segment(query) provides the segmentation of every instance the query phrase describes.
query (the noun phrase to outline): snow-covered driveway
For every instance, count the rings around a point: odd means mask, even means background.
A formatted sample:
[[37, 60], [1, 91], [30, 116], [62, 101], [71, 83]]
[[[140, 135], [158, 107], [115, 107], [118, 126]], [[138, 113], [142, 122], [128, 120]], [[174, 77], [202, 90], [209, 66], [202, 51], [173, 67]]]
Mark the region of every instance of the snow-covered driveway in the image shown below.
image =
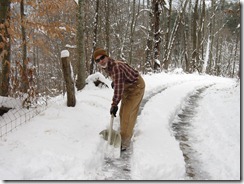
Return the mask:
[[[164, 180], [193, 179], [203, 180], [240, 179], [240, 98], [239, 86], [232, 82], [228, 83], [206, 79], [197, 81], [191, 80], [187, 82], [185, 81], [181, 84], [165, 89], [162, 93], [156, 95], [146, 104], [139, 121], [135, 138], [132, 168], [134, 178]], [[172, 132], [172, 123], [177, 124], [183, 124], [178, 119], [179, 114], [185, 109], [190, 97], [195, 95], [200, 89], [204, 92], [202, 95], [195, 113], [188, 121], [188, 130], [186, 133], [189, 137], [187, 141], [183, 139], [176, 142], [172, 134], [175, 135], [175, 131]], [[179, 151], [180, 144], [187, 142], [189, 149]], [[193, 165], [194, 172], [189, 170], [189, 165]], [[191, 150], [196, 153], [184, 155]], [[198, 104], [188, 104], [188, 106], [195, 106]], [[177, 131], [181, 132], [184, 130], [180, 129]]]
[[[194, 179], [225, 180], [240, 180], [240, 143], [240, 88], [234, 79], [230, 79], [207, 76], [202, 76], [195, 74], [163, 74], [145, 75], [146, 89], [144, 99], [135, 130], [135, 135], [133, 139], [133, 151], [127, 162], [130, 166], [129, 179], [136, 180], [178, 180], [191, 179], [187, 173], [186, 163], [179, 142], [175, 136], [175, 131], [172, 125], [179, 123], [177, 117], [187, 105], [190, 96], [194, 95], [200, 89], [207, 87], [201, 94], [196, 109], [196, 115], [189, 120], [191, 125], [187, 131], [190, 139], [188, 143], [195, 152], [197, 163], [192, 163], [197, 171]], [[109, 110], [113, 89], [99, 89], [90, 84], [81, 92], [77, 92], [77, 105], [73, 108], [66, 107], [66, 98], [58, 97], [55, 102], [51, 103], [48, 109], [12, 133], [0, 140], [0, 178], [4, 180], [8, 179], [61, 180], [85, 180], [126, 179], [121, 175], [116, 175], [116, 171], [111, 168], [111, 172], [104, 172], [104, 161], [101, 146], [101, 139], [98, 135], [100, 131], [106, 128], [109, 122]], [[95, 78], [99, 77], [110, 86], [110, 81], [102, 78], [99, 74], [94, 74]], [[115, 128], [118, 128], [118, 117], [115, 121]], [[200, 176], [198, 172], [205, 173]], [[201, 171], [197, 170], [201, 166]], [[211, 157], [211, 163], [208, 162]]]

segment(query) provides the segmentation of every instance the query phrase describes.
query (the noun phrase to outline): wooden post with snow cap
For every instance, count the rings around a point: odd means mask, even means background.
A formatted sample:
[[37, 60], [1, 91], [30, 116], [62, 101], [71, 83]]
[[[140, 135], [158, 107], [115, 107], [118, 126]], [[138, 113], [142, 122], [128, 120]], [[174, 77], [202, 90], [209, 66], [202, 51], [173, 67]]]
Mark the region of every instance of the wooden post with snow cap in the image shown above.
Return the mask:
[[63, 74], [66, 86], [67, 94], [67, 106], [70, 107], [74, 107], [76, 105], [75, 90], [74, 85], [74, 81], [72, 77], [71, 66], [70, 61], [68, 59], [69, 55], [69, 51], [67, 50], [63, 50], [61, 53], [61, 58]]

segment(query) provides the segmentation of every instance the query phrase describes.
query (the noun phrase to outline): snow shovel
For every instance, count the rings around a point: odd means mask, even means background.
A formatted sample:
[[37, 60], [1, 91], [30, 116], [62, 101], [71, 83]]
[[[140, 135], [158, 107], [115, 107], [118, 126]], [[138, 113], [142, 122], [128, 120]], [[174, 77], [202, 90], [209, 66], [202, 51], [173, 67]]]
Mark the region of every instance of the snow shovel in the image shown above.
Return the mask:
[[103, 136], [104, 140], [108, 141], [108, 144], [113, 146], [115, 148], [120, 148], [121, 146], [121, 136], [119, 132], [114, 130], [113, 131], [113, 127], [114, 115], [111, 115], [110, 124], [109, 129], [104, 130], [99, 133], [99, 134]]

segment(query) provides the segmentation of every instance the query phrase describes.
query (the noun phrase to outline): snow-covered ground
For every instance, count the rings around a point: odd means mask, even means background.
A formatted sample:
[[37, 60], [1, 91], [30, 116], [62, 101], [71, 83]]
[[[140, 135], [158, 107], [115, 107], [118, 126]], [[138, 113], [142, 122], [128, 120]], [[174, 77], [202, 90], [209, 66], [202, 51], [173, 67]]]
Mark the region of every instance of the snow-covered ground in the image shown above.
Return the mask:
[[[178, 71], [167, 74], [163, 73], [143, 76], [146, 84], [146, 89], [142, 108], [138, 118], [133, 139], [133, 150], [129, 158], [130, 172], [130, 179], [135, 180], [179, 180], [192, 179], [187, 176], [186, 164], [179, 142], [175, 137], [175, 133], [172, 127], [172, 123], [177, 121], [177, 116], [186, 105], [189, 96], [194, 95], [198, 89], [206, 87], [200, 95], [198, 103], [195, 108], [196, 112], [194, 116], [190, 121], [189, 136], [189, 144], [195, 152], [195, 168], [201, 168], [202, 175], [198, 179], [215, 180], [240, 180], [240, 84], [236, 79], [232, 79], [194, 74], [185, 74]], [[104, 158], [103, 141], [98, 132], [107, 128], [110, 120], [109, 111], [113, 92], [112, 88], [99, 88], [94, 86], [92, 80], [98, 77], [110, 87], [111, 81], [97, 73], [87, 79], [89, 83], [82, 92], [76, 92], [77, 103], [75, 107], [66, 107], [66, 97], [59, 96], [52, 100], [47, 109], [27, 123], [21, 126], [0, 140], [0, 179], [5, 180], [87, 180], [126, 179], [116, 176], [116, 170], [110, 172], [104, 172]], [[119, 124], [118, 116], [115, 120], [114, 128], [117, 129]]]

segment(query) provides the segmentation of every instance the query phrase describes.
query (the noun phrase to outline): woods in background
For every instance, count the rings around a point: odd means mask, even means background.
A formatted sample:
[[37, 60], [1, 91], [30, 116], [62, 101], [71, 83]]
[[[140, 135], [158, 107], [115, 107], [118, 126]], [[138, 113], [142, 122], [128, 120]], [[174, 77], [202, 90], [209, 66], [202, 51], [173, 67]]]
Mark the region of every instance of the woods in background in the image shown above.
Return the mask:
[[237, 77], [240, 70], [240, 2], [227, 0], [119, 0], [115, 1], [103, 0], [97, 0], [93, 1], [85, 0], [0, 0], [0, 80], [1, 86], [0, 95], [16, 97], [34, 88], [36, 93], [40, 95], [55, 96], [65, 91], [60, 59], [60, 52], [65, 49], [69, 50], [77, 89], [82, 90], [85, 85], [85, 78], [99, 70], [93, 61], [92, 54], [95, 47], [101, 47], [107, 50], [111, 56], [129, 63], [143, 73], [169, 71], [178, 68], [182, 68], [184, 72], [190, 73], [194, 72], [205, 73], [212, 75], [228, 77]]

